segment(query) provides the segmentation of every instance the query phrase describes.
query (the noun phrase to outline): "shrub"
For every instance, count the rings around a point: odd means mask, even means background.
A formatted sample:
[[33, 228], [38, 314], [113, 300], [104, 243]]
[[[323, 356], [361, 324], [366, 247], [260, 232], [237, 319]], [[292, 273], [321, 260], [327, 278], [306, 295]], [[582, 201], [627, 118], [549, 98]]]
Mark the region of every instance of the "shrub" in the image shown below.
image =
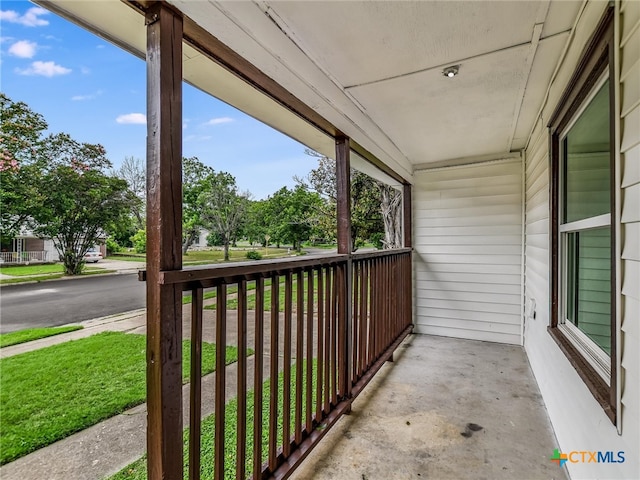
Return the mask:
[[117, 243], [118, 242], [110, 237], [106, 239], [106, 242], [107, 254], [111, 254], [116, 253], [122, 251], [122, 247]]
[[146, 253], [146, 230], [138, 230], [131, 238], [132, 243], [133, 241], [134, 249], [135, 253]]
[[263, 257], [261, 253], [255, 250], [251, 250], [246, 253], [246, 257], [247, 259], [256, 260], [261, 260]]
[[207, 246], [212, 247], [219, 246], [223, 246], [223, 240], [221, 236], [216, 232], [210, 232], [207, 236], [206, 240], [207, 242]]
[[370, 239], [371, 243], [375, 246], [376, 249], [382, 249], [383, 247], [383, 242], [384, 234], [379, 232], [371, 235]]

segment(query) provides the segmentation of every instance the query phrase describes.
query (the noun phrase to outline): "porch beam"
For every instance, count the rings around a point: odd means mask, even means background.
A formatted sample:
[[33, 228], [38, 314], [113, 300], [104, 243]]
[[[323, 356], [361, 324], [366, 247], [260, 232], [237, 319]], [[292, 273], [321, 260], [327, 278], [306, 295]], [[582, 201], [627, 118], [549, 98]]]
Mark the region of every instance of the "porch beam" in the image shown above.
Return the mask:
[[182, 18], [163, 2], [152, 5], [146, 12], [147, 40], [147, 311], [147, 419], [148, 478], [153, 480], [182, 478], [182, 430], [182, 298], [180, 285], [165, 285], [161, 283], [161, 271], [181, 270], [182, 208], [181, 166], [182, 148]]

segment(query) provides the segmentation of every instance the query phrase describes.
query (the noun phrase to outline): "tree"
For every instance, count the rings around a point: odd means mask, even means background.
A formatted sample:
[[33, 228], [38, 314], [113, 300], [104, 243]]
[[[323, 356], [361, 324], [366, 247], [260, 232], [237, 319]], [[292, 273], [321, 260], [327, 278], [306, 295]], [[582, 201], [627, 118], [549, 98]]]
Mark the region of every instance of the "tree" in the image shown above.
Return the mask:
[[145, 228], [146, 222], [146, 166], [141, 159], [130, 156], [125, 158], [120, 168], [115, 173], [116, 176], [126, 181], [129, 189], [133, 194], [130, 207], [131, 213], [135, 220], [135, 230], [141, 230]]
[[182, 173], [183, 179], [182, 191], [183, 201], [183, 238], [182, 253], [186, 254], [187, 250], [199, 236], [200, 230], [203, 226], [203, 222], [201, 217], [202, 209], [202, 205], [200, 201], [200, 196], [206, 188], [205, 179], [215, 171], [212, 168], [203, 164], [197, 157], [183, 158], [183, 169]]
[[268, 221], [270, 238], [277, 243], [291, 243], [295, 250], [301, 251], [302, 242], [309, 239], [314, 234], [314, 228], [317, 223], [317, 214], [320, 210], [320, 206], [323, 201], [318, 193], [309, 191], [305, 186], [297, 185], [293, 190], [283, 187], [267, 199], [268, 205], [266, 215]]
[[34, 112], [23, 102], [14, 102], [4, 94], [0, 92], [0, 237], [5, 239], [14, 237], [28, 222], [32, 215], [43, 202], [43, 192], [38, 185], [42, 166], [45, 160], [42, 156], [43, 144], [43, 133], [48, 126], [42, 115]]
[[111, 165], [105, 156], [105, 150], [101, 145], [84, 143], [79, 143], [66, 134], [57, 134], [49, 138], [47, 148], [48, 164], [42, 173], [41, 181], [43, 186], [47, 186], [46, 199], [42, 206], [33, 213], [34, 231], [39, 236], [51, 238], [63, 264], [66, 274], [73, 275], [81, 273], [84, 263], [83, 258], [87, 251], [97, 243], [109, 225], [127, 216], [130, 197], [126, 181], [109, 175], [105, 172]]
[[246, 214], [247, 220], [244, 226], [244, 235], [251, 244], [259, 243], [263, 246], [266, 246], [266, 241], [265, 236], [270, 234], [269, 217], [270, 213], [269, 208], [269, 204], [267, 200], [260, 200], [256, 201], [249, 201]]
[[203, 189], [198, 198], [198, 202], [201, 207], [200, 214], [201, 220], [205, 227], [218, 235], [224, 248], [224, 260], [229, 261], [229, 246], [237, 236], [245, 215], [250, 194], [246, 192], [239, 192], [237, 187], [235, 178], [227, 172], [210, 173], [202, 183]]
[[[352, 168], [350, 173], [351, 177], [351, 233], [353, 249], [355, 251], [361, 243], [384, 231], [386, 224], [383, 220], [383, 211], [381, 204], [383, 198], [382, 191], [386, 186], [363, 173]], [[336, 217], [337, 193], [336, 188], [336, 161], [308, 149], [304, 153], [318, 159], [318, 167], [312, 170], [306, 178], [293, 177], [299, 184], [306, 186], [311, 190], [321, 195], [326, 201], [321, 207], [320, 216], [318, 221], [326, 235], [330, 235], [335, 239], [337, 222]]]

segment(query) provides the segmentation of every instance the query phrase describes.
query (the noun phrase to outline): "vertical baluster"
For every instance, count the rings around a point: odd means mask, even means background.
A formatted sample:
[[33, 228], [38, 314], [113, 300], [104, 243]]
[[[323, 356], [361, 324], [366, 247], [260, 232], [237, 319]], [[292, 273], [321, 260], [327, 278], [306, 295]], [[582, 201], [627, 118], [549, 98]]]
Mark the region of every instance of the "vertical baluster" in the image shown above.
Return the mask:
[[323, 393], [324, 353], [324, 289], [323, 268], [319, 267], [317, 271], [318, 310], [317, 315], [317, 351], [316, 355], [317, 359], [316, 373], [316, 421], [320, 422], [322, 418], [323, 400]]
[[363, 260], [362, 264], [361, 281], [361, 344], [360, 373], [362, 374], [367, 367], [368, 361], [368, 314], [369, 310], [368, 306], [369, 290], [370, 290], [369, 283], [369, 260]]
[[246, 452], [246, 425], [247, 403], [247, 294], [246, 296], [247, 286], [245, 279], [238, 281], [237, 300], [238, 336], [237, 409], [236, 466], [236, 479], [244, 479], [246, 476], [245, 468]]
[[303, 375], [304, 367], [303, 349], [304, 335], [304, 283], [303, 270], [297, 271], [297, 309], [296, 338], [296, 381], [295, 404], [295, 425], [294, 429], [295, 441], [298, 446], [301, 442], [302, 438], [302, 419], [303, 415], [302, 408]]
[[226, 284], [221, 284], [217, 286], [216, 304], [216, 370], [215, 393], [215, 422], [214, 445], [214, 480], [222, 480], [224, 477], [224, 460], [225, 404], [225, 382], [226, 368], [225, 364], [226, 340], [226, 314], [227, 288]]
[[330, 375], [331, 339], [331, 306], [332, 267], [327, 267], [326, 271], [325, 294], [324, 330], [325, 334], [324, 357], [324, 387], [323, 391], [324, 411], [325, 415], [329, 413], [330, 409]]
[[347, 377], [347, 364], [345, 356], [346, 350], [345, 348], [347, 339], [346, 334], [347, 321], [346, 316], [346, 292], [347, 286], [345, 266], [341, 264], [336, 269], [337, 278], [336, 285], [336, 320], [335, 324], [336, 330], [336, 356], [337, 360], [336, 367], [336, 374], [337, 378], [333, 400], [335, 405], [338, 399], [346, 395], [346, 387], [345, 380]]
[[402, 296], [404, 284], [404, 279], [402, 273], [402, 257], [397, 254], [394, 258], [394, 283], [396, 286], [396, 293], [394, 296], [394, 302], [395, 306], [394, 313], [393, 336], [395, 338], [399, 332], [399, 319], [402, 314]]
[[380, 258], [374, 258], [373, 263], [374, 271], [372, 293], [371, 291], [372, 299], [372, 324], [371, 322], [373, 340], [372, 345], [372, 356], [371, 360], [373, 364], [376, 360], [378, 355], [378, 347], [380, 323], [379, 320], [380, 315], [381, 297], [382, 296], [380, 288]]
[[[393, 314], [392, 310], [393, 302], [391, 298], [390, 300], [385, 302], [385, 306], [384, 335], [383, 343], [381, 349], [381, 354], [390, 343], [390, 325]], [[384, 287], [384, 291], [391, 293], [393, 292], [391, 286], [392, 277], [391, 266], [391, 257], [384, 257], [385, 268]]]
[[338, 266], [333, 266], [333, 282], [331, 294], [331, 355], [331, 401], [332, 405], [337, 405], [337, 351], [338, 347], [337, 342], [337, 291], [340, 286], [337, 278], [338, 272]]
[[353, 291], [347, 294], [352, 295], [353, 313], [352, 319], [353, 327], [353, 331], [352, 336], [353, 340], [352, 357], [352, 378], [354, 382], [358, 380], [359, 374], [358, 362], [360, 349], [359, 346], [360, 335], [359, 320], [359, 281], [360, 263], [357, 261], [353, 261]]
[[270, 376], [270, 401], [269, 432], [269, 453], [268, 464], [271, 472], [275, 471], [277, 458], [277, 448], [278, 410], [277, 406], [278, 402], [278, 358], [279, 348], [278, 341], [279, 319], [279, 275], [273, 275], [271, 285], [271, 317]]
[[405, 327], [413, 323], [413, 289], [412, 266], [412, 257], [411, 253], [408, 253], [406, 263], [406, 271], [408, 286], [406, 290], [406, 312]]
[[313, 325], [314, 303], [314, 271], [311, 269], [307, 271], [307, 305], [306, 346], [307, 350], [306, 355], [306, 391], [305, 395], [306, 405], [306, 430], [309, 435], [312, 430], [312, 414], [313, 406], [312, 402], [313, 388]]
[[284, 365], [283, 374], [284, 378], [283, 395], [283, 452], [286, 459], [290, 455], [291, 437], [290, 431], [291, 393], [291, 378], [292, 324], [292, 273], [288, 271], [285, 278], [285, 304], [284, 333]]
[[259, 480], [262, 478], [262, 435], [263, 385], [264, 325], [264, 279], [260, 277], [255, 280], [255, 349], [254, 388], [254, 424], [253, 455], [253, 480]]
[[361, 280], [360, 284], [361, 286], [361, 307], [360, 311], [361, 323], [361, 344], [360, 351], [361, 349], [360, 364], [360, 373], [363, 374], [366, 367], [367, 357], [367, 340], [368, 330], [367, 325], [368, 321], [368, 293], [369, 289], [368, 282], [368, 261], [364, 259], [362, 263]]
[[202, 362], [202, 327], [203, 305], [203, 288], [196, 288], [192, 290], [192, 313], [191, 336], [190, 392], [190, 419], [189, 442], [189, 480], [200, 480], [201, 425], [201, 384]]

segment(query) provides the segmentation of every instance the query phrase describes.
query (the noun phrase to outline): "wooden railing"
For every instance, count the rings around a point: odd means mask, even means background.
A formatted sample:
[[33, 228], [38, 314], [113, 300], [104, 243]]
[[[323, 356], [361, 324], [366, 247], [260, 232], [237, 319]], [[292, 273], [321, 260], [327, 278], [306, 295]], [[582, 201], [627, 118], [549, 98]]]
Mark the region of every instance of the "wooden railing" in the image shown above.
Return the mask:
[[[189, 446], [189, 478], [244, 478], [284, 477], [297, 467], [341, 415], [349, 411], [352, 402], [412, 328], [411, 249], [400, 249], [380, 252], [217, 266], [210, 268], [160, 272], [160, 284], [180, 284], [183, 291], [191, 290], [191, 362]], [[201, 422], [202, 402], [202, 357], [203, 323], [207, 321], [203, 304], [204, 290], [213, 288], [216, 292], [214, 321], [216, 352], [213, 447], [204, 448]], [[236, 344], [239, 351], [237, 364], [225, 366], [225, 346]], [[234, 410], [224, 401], [228, 383], [235, 383]], [[213, 472], [205, 471], [200, 462], [213, 465]], [[214, 458], [203, 461], [205, 449]], [[249, 349], [254, 350], [249, 356], [242, 354]]]

